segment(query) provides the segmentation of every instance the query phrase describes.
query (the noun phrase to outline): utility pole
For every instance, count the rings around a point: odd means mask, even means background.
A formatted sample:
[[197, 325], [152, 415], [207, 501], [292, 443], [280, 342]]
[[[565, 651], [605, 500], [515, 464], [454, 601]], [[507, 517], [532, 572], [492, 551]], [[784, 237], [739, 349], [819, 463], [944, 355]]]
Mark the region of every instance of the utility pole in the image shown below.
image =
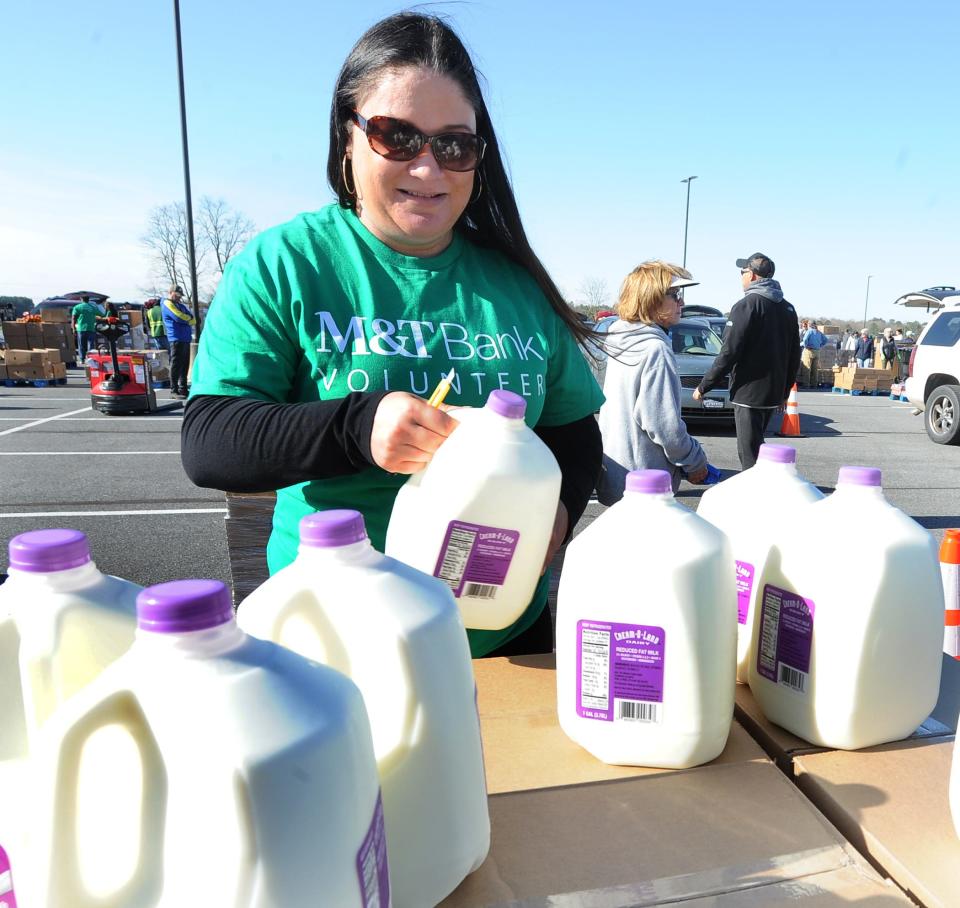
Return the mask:
[[687, 184], [686, 203], [686, 211], [684, 233], [683, 260], [682, 264], [684, 268], [686, 267], [687, 253], [687, 246], [690, 200], [690, 185], [692, 181], [698, 178], [697, 176], [690, 176], [680, 181]]
[[870, 281], [873, 275], [867, 275], [865, 303], [863, 323], [862, 327], [866, 329], [867, 321], [867, 311], [869, 298], [870, 286]]
[[180, 111], [184, 178], [185, 186], [185, 203], [187, 227], [188, 252], [191, 282], [191, 302], [196, 322], [195, 327], [196, 340], [199, 340], [202, 324], [198, 294], [198, 287], [196, 261], [190, 173], [183, 66], [179, 0], [174, 0], [175, 27], [176, 37]]

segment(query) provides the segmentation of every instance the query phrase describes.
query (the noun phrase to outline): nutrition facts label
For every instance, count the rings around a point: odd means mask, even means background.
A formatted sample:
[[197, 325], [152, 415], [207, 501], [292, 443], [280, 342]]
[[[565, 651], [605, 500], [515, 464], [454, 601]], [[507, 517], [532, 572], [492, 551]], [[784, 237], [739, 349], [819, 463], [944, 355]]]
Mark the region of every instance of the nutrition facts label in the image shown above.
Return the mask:
[[759, 643], [757, 658], [757, 672], [768, 680], [799, 693], [808, 693], [815, 608], [814, 602], [795, 593], [767, 584], [762, 593]]

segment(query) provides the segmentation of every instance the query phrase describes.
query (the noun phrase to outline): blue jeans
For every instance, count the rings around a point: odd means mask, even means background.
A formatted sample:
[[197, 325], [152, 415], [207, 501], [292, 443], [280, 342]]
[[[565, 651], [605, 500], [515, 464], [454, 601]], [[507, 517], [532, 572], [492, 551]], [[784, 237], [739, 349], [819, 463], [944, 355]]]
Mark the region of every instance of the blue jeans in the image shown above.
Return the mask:
[[77, 331], [78, 345], [79, 363], [82, 364], [85, 360], [88, 352], [97, 348], [95, 331]]

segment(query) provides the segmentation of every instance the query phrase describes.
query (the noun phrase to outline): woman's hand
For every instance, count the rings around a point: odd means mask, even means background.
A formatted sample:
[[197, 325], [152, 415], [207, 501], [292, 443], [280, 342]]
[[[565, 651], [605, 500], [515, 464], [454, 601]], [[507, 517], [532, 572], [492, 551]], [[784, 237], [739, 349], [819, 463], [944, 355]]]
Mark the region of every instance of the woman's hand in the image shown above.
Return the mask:
[[543, 576], [557, 552], [566, 536], [569, 525], [569, 518], [567, 510], [562, 502], [559, 502], [551, 535], [545, 559], [542, 567], [540, 576]]
[[446, 408], [432, 408], [421, 398], [405, 392], [393, 392], [383, 397], [376, 411], [371, 438], [371, 453], [376, 464], [390, 473], [412, 474], [419, 471], [427, 464], [440, 446], [458, 426], [458, 421], [445, 412]]
[[708, 472], [707, 467], [705, 466], [695, 471], [687, 473], [686, 477], [689, 482], [693, 484], [701, 484], [706, 479]]

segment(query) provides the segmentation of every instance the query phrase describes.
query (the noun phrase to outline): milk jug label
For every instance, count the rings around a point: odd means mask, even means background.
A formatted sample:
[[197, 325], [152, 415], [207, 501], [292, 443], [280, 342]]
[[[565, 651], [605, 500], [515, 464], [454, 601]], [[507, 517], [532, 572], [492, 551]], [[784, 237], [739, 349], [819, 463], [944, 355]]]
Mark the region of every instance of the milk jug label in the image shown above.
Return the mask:
[[457, 598], [494, 599], [502, 587], [514, 555], [520, 534], [514, 530], [478, 525], [456, 520], [449, 523], [433, 575], [447, 583]]
[[356, 862], [363, 908], [390, 908], [390, 891], [386, 839], [382, 803], [382, 797], [379, 794], [370, 827], [358, 852]]
[[738, 624], [746, 625], [753, 586], [755, 570], [753, 565], [747, 562], [736, 560], [736, 585], [738, 604]]
[[658, 723], [662, 721], [665, 633], [661, 627], [579, 620], [577, 627], [577, 669], [576, 712], [580, 717], [605, 721], [629, 721]]
[[761, 621], [757, 663], [757, 672], [768, 680], [804, 694], [809, 688], [810, 655], [811, 651], [815, 606], [813, 602], [793, 593], [768, 584], [763, 588]]
[[9, 859], [4, 849], [0, 846], [0, 908], [17, 908], [17, 903], [13, 888], [12, 872]]

